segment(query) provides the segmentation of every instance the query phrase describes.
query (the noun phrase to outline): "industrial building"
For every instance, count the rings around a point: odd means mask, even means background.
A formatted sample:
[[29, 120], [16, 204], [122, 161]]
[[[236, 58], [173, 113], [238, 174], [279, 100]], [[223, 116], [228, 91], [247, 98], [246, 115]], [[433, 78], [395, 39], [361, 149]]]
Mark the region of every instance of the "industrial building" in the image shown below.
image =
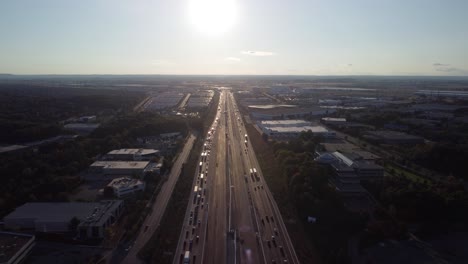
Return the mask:
[[5, 228], [13, 230], [33, 230], [37, 232], [52, 233], [65, 233], [76, 230], [70, 230], [70, 223], [75, 217], [79, 222], [78, 227], [78, 233], [80, 238], [104, 238], [104, 233], [106, 228], [116, 221], [123, 211], [123, 201], [119, 200], [107, 200], [93, 203], [78, 202], [64, 203], [27, 203], [15, 209], [16, 210], [4, 217]]
[[365, 160], [354, 160], [340, 152], [334, 151], [336, 152], [327, 152], [318, 154], [320, 155], [314, 160], [321, 164], [327, 165], [331, 167], [334, 173], [330, 181], [340, 193], [347, 195], [358, 195], [364, 193], [365, 191], [360, 183], [362, 180], [366, 180], [382, 178], [384, 175], [384, 168], [372, 162]]
[[279, 140], [285, 140], [297, 137], [303, 132], [311, 131], [315, 135], [320, 136], [326, 138], [331, 138], [335, 137], [335, 132], [329, 131], [324, 127], [319, 125], [313, 125], [309, 122], [304, 120], [273, 120], [271, 121], [261, 121], [257, 123], [258, 127], [261, 129], [264, 134], [268, 135], [269, 138]]
[[284, 108], [275, 108], [263, 109], [253, 108], [249, 107], [250, 114], [253, 119], [262, 120], [266, 120], [285, 119], [287, 118], [292, 119], [319, 116], [331, 114], [336, 112], [336, 109], [329, 109], [316, 107], [314, 108], [294, 108], [290, 107]]
[[65, 129], [70, 130], [77, 133], [81, 135], [85, 135], [89, 134], [99, 127], [101, 125], [98, 123], [71, 123], [64, 125], [64, 127]]
[[334, 125], [339, 125], [347, 122], [346, 118], [327, 117], [325, 117], [320, 120], [325, 124]]
[[107, 153], [106, 158], [106, 159], [113, 160], [117, 160], [126, 161], [131, 160], [136, 161], [149, 160], [153, 158], [161, 156], [160, 155], [160, 151], [155, 149], [145, 149], [142, 148], [138, 149], [123, 149], [113, 150]]
[[5, 264], [16, 264], [23, 263], [32, 250], [35, 244], [35, 236], [31, 235], [18, 233], [8, 232], [0, 232], [0, 263]]
[[385, 130], [381, 130], [379, 131], [368, 131], [363, 137], [368, 140], [372, 142], [384, 144], [397, 145], [409, 145], [424, 144], [424, 138], [417, 136], [411, 135], [401, 132]]
[[107, 186], [108, 187], [112, 188], [114, 195], [120, 198], [121, 197], [129, 195], [137, 192], [144, 191], [145, 187], [145, 183], [141, 180], [135, 179], [128, 177], [120, 177], [122, 178], [117, 178], [112, 180]]
[[97, 173], [105, 175], [134, 175], [143, 176], [144, 173], [150, 162], [146, 161], [97, 161], [91, 164], [89, 168], [89, 172], [93, 173]]

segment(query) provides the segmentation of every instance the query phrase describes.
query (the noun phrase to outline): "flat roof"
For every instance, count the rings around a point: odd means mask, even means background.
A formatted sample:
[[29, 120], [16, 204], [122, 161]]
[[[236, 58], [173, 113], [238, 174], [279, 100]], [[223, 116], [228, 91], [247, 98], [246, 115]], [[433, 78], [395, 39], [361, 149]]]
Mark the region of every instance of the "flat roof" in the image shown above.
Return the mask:
[[354, 162], [349, 158], [342, 154], [342, 153], [336, 151], [331, 154], [333, 155], [339, 160], [348, 166], [352, 166]]
[[64, 125], [65, 128], [74, 129], [84, 129], [82, 128], [89, 129], [95, 129], [99, 127], [101, 125], [97, 123], [71, 123]]
[[109, 155], [148, 155], [152, 154], [159, 153], [159, 150], [153, 149], [145, 149], [141, 148], [137, 149], [138, 148], [133, 148], [131, 149], [119, 149], [108, 152]]
[[386, 130], [380, 130], [378, 131], [369, 131], [367, 132], [368, 134], [384, 138], [389, 139], [422, 139], [422, 137], [417, 136], [408, 134], [403, 132], [394, 131]]
[[128, 177], [120, 177], [122, 178], [117, 178], [112, 180], [107, 186], [112, 187], [117, 189], [126, 188], [143, 184], [143, 182], [137, 179], [132, 178]]
[[302, 114], [307, 113], [311, 113], [315, 111], [325, 111], [319, 107], [311, 108], [301, 108], [297, 107], [299, 108], [279, 108], [259, 109], [250, 109], [252, 113], [263, 114], [278, 115], [282, 114], [287, 115]]
[[261, 121], [261, 124], [264, 125], [272, 125], [270, 126], [279, 125], [287, 125], [304, 124], [310, 124], [310, 122], [305, 120], [293, 119], [289, 120], [267, 120]]
[[106, 169], [145, 169], [148, 165], [151, 162], [147, 161], [97, 161], [90, 165], [92, 167], [103, 167]]
[[282, 133], [287, 133], [304, 132], [302, 131], [306, 132], [310, 130], [313, 133], [325, 133], [329, 132], [325, 127], [321, 126], [301, 126], [299, 127], [268, 127], [267, 129], [273, 132]]
[[95, 207], [96, 203], [64, 202], [59, 203], [27, 203], [17, 208], [11, 213], [4, 218], [27, 219], [35, 219], [39, 221], [56, 222], [60, 222], [69, 221], [71, 218], [76, 217], [79, 219], [85, 219]]
[[346, 118], [341, 118], [329, 117], [325, 117], [321, 119], [324, 121], [339, 122], [346, 122]]
[[104, 220], [102, 217], [110, 213], [110, 209], [118, 206], [123, 202], [120, 200], [106, 200], [104, 201], [90, 203], [84, 202], [73, 202], [43, 203], [41, 202], [27, 203], [17, 208], [3, 219], [33, 219], [39, 222], [67, 222], [76, 217], [83, 223], [99, 222]]

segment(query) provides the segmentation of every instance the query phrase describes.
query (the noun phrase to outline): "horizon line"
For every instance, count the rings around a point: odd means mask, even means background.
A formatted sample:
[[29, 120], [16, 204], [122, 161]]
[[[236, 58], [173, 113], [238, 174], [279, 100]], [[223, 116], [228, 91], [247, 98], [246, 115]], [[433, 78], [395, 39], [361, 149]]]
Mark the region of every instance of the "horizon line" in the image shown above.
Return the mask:
[[50, 73], [38, 74], [26, 74], [4, 73], [0, 73], [0, 77], [13, 76], [74, 76], [209, 76], [218, 77], [241, 76], [287, 76], [310, 77], [468, 77], [468, 75], [426, 75], [422, 74], [418, 75], [403, 75], [381, 74], [148, 74], [122, 73], [114, 74], [110, 73], [90, 74], [65, 73], [61, 74]]

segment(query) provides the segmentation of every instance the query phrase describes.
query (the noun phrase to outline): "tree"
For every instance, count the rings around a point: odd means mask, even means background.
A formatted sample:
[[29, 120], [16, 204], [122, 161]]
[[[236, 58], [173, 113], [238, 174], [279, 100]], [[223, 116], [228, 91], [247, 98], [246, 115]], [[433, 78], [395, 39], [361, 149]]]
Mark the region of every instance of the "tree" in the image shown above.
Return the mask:
[[80, 223], [80, 221], [77, 217], [73, 217], [70, 221], [68, 227], [69, 231], [73, 233], [76, 233], [78, 227]]

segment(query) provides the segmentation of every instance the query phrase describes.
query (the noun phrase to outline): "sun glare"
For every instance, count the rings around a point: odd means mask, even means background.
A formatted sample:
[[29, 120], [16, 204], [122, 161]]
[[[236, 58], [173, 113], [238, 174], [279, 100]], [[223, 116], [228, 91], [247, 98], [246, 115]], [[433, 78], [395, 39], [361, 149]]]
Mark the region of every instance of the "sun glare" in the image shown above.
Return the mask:
[[234, 25], [236, 18], [236, 5], [235, 0], [189, 0], [189, 12], [190, 22], [194, 25], [196, 29], [206, 34], [215, 35], [226, 32], [228, 30]]

